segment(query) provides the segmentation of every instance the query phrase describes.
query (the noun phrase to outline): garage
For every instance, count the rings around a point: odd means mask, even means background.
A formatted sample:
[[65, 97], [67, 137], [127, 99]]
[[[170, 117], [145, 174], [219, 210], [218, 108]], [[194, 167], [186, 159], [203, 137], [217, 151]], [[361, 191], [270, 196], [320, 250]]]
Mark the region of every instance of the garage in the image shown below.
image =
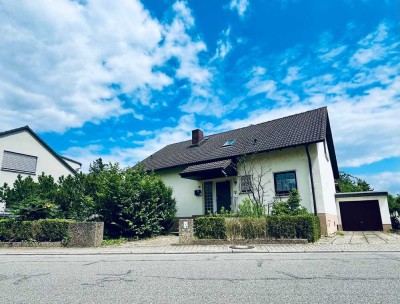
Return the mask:
[[335, 196], [338, 214], [338, 219], [339, 223], [338, 228], [339, 230], [348, 231], [388, 231], [391, 229], [391, 224], [388, 206], [387, 192], [370, 191], [370, 192], [337, 193]]
[[344, 231], [377, 231], [382, 230], [382, 223], [378, 200], [368, 200], [366, 201], [351, 201], [339, 202], [341, 216], [342, 222], [342, 227]]

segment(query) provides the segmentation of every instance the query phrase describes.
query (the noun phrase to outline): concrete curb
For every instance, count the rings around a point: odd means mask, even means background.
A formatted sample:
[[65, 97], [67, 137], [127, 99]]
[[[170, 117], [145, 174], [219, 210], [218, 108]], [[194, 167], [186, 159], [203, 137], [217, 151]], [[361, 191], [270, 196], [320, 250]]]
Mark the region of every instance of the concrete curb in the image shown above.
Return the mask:
[[367, 253], [400, 252], [400, 248], [392, 248], [363, 249], [353, 248], [345, 249], [341, 248], [335, 249], [310, 249], [308, 250], [300, 248], [289, 250], [285, 249], [281, 250], [278, 248], [275, 250], [257, 249], [257, 247], [253, 249], [232, 249], [228, 247], [224, 249], [206, 250], [182, 250], [178, 251], [168, 248], [169, 249], [151, 250], [96, 250], [81, 250], [69, 249], [54, 251], [56, 250], [45, 250], [47, 249], [39, 250], [0, 250], [0, 256], [53, 256], [60, 255], [58, 256], [78, 255], [82, 256], [87, 255], [153, 255], [192, 254], [255, 254], [266, 253], [264, 254], [279, 253], [334, 253]]

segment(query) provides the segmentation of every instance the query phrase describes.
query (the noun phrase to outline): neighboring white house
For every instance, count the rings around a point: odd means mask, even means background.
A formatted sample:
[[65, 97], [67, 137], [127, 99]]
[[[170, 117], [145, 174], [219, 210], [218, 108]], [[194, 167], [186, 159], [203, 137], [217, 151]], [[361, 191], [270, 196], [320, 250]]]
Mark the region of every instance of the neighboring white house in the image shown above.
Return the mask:
[[81, 167], [81, 163], [61, 156], [50, 147], [34, 132], [27, 126], [3, 132], [0, 133], [0, 158], [1, 162], [0, 175], [0, 185], [6, 183], [11, 187], [19, 174], [23, 177], [31, 176], [35, 181], [43, 172], [47, 175], [50, 175], [57, 181], [59, 177], [74, 174], [79, 171]]
[[[152, 170], [163, 179], [165, 183], [173, 188], [177, 203], [178, 217], [191, 217], [220, 211], [222, 207], [229, 210], [235, 210], [242, 200], [248, 196], [255, 179], [262, 175], [262, 184], [266, 186], [261, 197], [267, 205], [277, 200], [285, 200], [292, 189], [298, 189], [304, 206], [311, 212], [319, 216], [323, 235], [342, 229], [336, 194], [335, 179], [339, 179], [339, 174], [327, 109], [327, 107], [314, 110], [238, 129], [207, 136], [199, 129], [192, 131], [192, 140], [171, 144], [158, 151], [141, 162], [148, 171]], [[382, 219], [380, 230], [390, 230], [390, 224], [387, 220], [388, 208], [375, 209], [373, 217]], [[367, 196], [359, 200], [358, 210], [363, 221], [363, 209], [363, 202], [370, 201]], [[359, 230], [371, 228], [365, 224]], [[252, 170], [248, 170], [250, 163]]]

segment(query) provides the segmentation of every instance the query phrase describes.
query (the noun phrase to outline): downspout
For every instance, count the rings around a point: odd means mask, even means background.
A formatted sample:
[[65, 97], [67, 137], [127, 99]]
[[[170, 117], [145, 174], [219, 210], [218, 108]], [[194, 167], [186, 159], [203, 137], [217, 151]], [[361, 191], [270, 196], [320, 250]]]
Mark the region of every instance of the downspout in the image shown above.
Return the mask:
[[317, 208], [315, 194], [314, 180], [313, 178], [312, 167], [310, 154], [309, 149], [309, 145], [307, 144], [304, 146], [306, 147], [306, 151], [308, 160], [308, 163], [310, 175], [311, 184], [312, 194], [314, 210], [314, 214], [317, 215]]

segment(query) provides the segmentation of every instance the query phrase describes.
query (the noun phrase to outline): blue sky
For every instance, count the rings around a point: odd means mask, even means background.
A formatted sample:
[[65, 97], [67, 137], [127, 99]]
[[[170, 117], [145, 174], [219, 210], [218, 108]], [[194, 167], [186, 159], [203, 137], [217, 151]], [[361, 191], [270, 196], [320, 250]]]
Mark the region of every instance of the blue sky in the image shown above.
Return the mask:
[[81, 161], [86, 169], [90, 162], [99, 157], [112, 162], [118, 161], [124, 166], [134, 164], [167, 144], [188, 139], [193, 128], [200, 128], [210, 134], [269, 120], [323, 106], [328, 107], [340, 169], [366, 179], [376, 188], [400, 194], [400, 67], [399, 2], [395, 0], [314, 0], [229, 0], [155, 1], [151, 0], [95, 1], [0, 1], [0, 103], [2, 110], [0, 129], [4, 130], [29, 125], [58, 152]]

